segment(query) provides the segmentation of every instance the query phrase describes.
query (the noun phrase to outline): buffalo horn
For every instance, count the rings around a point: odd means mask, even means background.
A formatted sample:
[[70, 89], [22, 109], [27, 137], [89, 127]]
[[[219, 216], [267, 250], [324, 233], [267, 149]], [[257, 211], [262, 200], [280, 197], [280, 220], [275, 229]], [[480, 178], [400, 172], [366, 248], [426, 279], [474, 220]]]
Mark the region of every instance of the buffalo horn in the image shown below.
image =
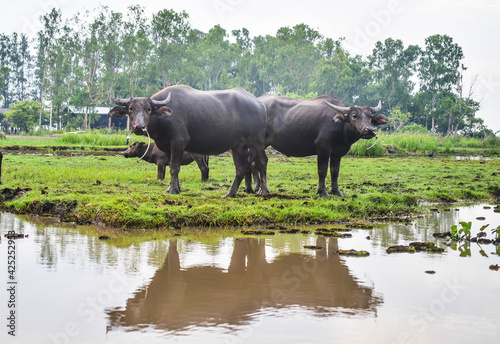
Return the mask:
[[344, 113], [344, 114], [349, 112], [350, 111], [350, 107], [346, 107], [338, 106], [329, 102], [325, 100], [325, 103], [329, 106], [335, 110], [340, 113]]
[[167, 98], [161, 101], [157, 101], [152, 99], [150, 99], [152, 105], [156, 107], [159, 107], [164, 106], [169, 102], [171, 97], [171, 93], [169, 91]]
[[371, 107], [372, 114], [373, 113], [375, 113], [381, 110], [382, 109], [382, 105], [380, 99], [379, 102], [377, 106], [378, 107]]
[[116, 98], [113, 93], [112, 87], [111, 86], [110, 93], [110, 97], [111, 101], [112, 101], [116, 104], [120, 106], [128, 106], [130, 102], [131, 98], [127, 99], [124, 99]]

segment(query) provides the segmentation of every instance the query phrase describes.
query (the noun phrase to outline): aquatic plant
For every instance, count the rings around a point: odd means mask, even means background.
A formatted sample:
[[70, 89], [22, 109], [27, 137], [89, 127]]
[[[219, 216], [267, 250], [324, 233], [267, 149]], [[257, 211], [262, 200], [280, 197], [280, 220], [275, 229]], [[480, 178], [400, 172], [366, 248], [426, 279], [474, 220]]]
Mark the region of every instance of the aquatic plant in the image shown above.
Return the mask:
[[471, 234], [472, 222], [466, 222], [462, 221], [464, 222], [460, 222], [461, 228], [460, 228], [456, 225], [451, 226], [450, 232], [452, 240], [454, 240], [459, 241], [464, 239], [470, 240], [471, 236]]
[[492, 234], [496, 234], [496, 238], [495, 241], [498, 242], [500, 241], [500, 224], [496, 229], [492, 229]]

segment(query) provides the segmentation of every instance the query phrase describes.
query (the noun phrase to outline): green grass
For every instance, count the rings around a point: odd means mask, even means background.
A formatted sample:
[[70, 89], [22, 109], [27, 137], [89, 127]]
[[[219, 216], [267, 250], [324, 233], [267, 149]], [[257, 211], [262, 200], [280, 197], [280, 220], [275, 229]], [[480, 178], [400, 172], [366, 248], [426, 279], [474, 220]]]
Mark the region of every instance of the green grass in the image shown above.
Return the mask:
[[61, 136], [57, 138], [56, 142], [64, 145], [78, 145], [101, 146], [117, 146], [126, 145], [126, 133], [111, 134], [100, 131], [90, 131], [83, 133], [66, 133]]
[[353, 221], [391, 218], [425, 211], [425, 204], [432, 202], [473, 202], [489, 200], [499, 196], [500, 181], [497, 174], [500, 169], [500, 157], [485, 161], [444, 158], [412, 157], [343, 158], [339, 181], [340, 188], [345, 196], [321, 198], [316, 195], [317, 183], [316, 158], [291, 158], [270, 155], [268, 170], [269, 187], [274, 197], [267, 199], [254, 195], [246, 195], [241, 187], [237, 198], [229, 199], [221, 198], [227, 191], [235, 173], [231, 157], [210, 157], [210, 180], [202, 184], [199, 170], [195, 164], [182, 167], [180, 176], [182, 193], [178, 195], [165, 195], [169, 183], [156, 180], [156, 165], [116, 156], [78, 156], [14, 155], [8, 154], [4, 156], [2, 193], [6, 189], [27, 188], [32, 189], [20, 197], [0, 203], [4, 210], [21, 213], [57, 216], [66, 221], [103, 224], [123, 228], [138, 228], [163, 229], [175, 226], [237, 226], [272, 223], [285, 223], [296, 224]]
[[[500, 156], [500, 138], [494, 137], [484, 139], [470, 138], [458, 136], [447, 136], [443, 137], [424, 133], [408, 133], [394, 134], [380, 133], [378, 141], [374, 139], [357, 141], [351, 148], [348, 155], [357, 156], [415, 155], [423, 155], [434, 151], [441, 154], [458, 154], [492, 156]], [[67, 133], [44, 137], [32, 136], [11, 136], [0, 140], [0, 150], [21, 150], [25, 149], [52, 150], [62, 149], [67, 150], [94, 150], [106, 147], [118, 147], [125, 148], [127, 131], [110, 133], [106, 130], [93, 130], [82, 133]], [[130, 141], [147, 141], [147, 137], [132, 135]], [[374, 147], [368, 148], [375, 143]]]
[[458, 136], [447, 136], [443, 137], [435, 135], [422, 133], [413, 133], [389, 134], [381, 133], [375, 145], [371, 149], [367, 149], [375, 143], [375, 139], [367, 140], [360, 140], [351, 147], [349, 154], [359, 156], [381, 156], [393, 154], [406, 155], [410, 154], [417, 155], [421, 155], [436, 152], [443, 154], [451, 154], [484, 155], [488, 156], [493, 155], [500, 155], [500, 138], [494, 137], [484, 139], [470, 138]]

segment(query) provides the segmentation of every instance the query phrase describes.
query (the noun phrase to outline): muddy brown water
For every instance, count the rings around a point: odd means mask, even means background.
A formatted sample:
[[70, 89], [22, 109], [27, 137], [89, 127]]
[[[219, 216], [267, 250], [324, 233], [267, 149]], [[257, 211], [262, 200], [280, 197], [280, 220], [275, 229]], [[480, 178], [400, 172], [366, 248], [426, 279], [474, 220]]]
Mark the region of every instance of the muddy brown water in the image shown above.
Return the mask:
[[[309, 234], [278, 234], [271, 236], [220, 239], [210, 244], [184, 239], [145, 242], [125, 248], [114, 247], [108, 242], [84, 235], [74, 229], [51, 227], [40, 228], [13, 215], [2, 213], [0, 221], [1, 238], [0, 245], [0, 313], [3, 319], [0, 335], [1, 343], [231, 343], [444, 343], [498, 343], [500, 332], [498, 322], [500, 271], [489, 270], [489, 266], [500, 263], [499, 246], [469, 243], [447, 246], [446, 241], [432, 237], [435, 231], [446, 231], [460, 221], [473, 221], [473, 233], [488, 222], [492, 228], [500, 225], [500, 214], [483, 205], [434, 212], [409, 224], [378, 224], [372, 229], [352, 229], [352, 238], [340, 239]], [[406, 245], [414, 241], [429, 241], [446, 249], [444, 253], [387, 254], [387, 246]], [[29, 237], [15, 240], [15, 275], [13, 281], [9, 277], [9, 242], [4, 236], [10, 229]], [[336, 253], [338, 249], [367, 250], [369, 257], [343, 257]], [[15, 338], [9, 334], [10, 310], [15, 310]], [[306, 249], [308, 245], [321, 246], [321, 250]], [[15, 292], [9, 293], [11, 282], [15, 282]], [[13, 297], [16, 308], [9, 308]]]

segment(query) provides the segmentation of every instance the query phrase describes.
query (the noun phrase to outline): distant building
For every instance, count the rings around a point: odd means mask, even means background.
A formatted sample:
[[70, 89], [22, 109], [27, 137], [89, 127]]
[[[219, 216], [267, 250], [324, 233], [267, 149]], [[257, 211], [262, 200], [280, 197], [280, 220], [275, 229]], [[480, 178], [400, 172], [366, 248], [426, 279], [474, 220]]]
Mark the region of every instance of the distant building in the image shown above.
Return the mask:
[[99, 115], [99, 120], [95, 123], [91, 125], [91, 128], [111, 128], [126, 130], [128, 126], [128, 117], [121, 119], [108, 117], [107, 115], [111, 108], [107, 107], [97, 107], [89, 109], [86, 109], [82, 107], [69, 106], [67, 109], [68, 112], [73, 115], [84, 115], [86, 111], [90, 111], [87, 113], [95, 114]]

